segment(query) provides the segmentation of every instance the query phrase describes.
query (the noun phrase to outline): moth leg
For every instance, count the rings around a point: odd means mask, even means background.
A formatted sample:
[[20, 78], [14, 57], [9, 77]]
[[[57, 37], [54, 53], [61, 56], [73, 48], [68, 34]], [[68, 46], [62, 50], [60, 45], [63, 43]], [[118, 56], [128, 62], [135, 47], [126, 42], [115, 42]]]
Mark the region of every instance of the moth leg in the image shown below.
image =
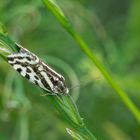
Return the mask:
[[44, 95], [44, 93], [39, 96], [56, 96], [58, 94], [54, 93], [45, 93]]

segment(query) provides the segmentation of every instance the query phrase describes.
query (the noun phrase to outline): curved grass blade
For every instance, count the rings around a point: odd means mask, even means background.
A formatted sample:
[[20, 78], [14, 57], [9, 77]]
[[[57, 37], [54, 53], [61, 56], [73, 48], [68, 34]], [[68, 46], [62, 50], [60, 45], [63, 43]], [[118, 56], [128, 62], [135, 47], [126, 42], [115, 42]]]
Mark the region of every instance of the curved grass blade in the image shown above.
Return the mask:
[[140, 111], [137, 107], [128, 96], [126, 92], [122, 90], [122, 88], [117, 84], [109, 73], [100, 62], [96, 57], [92, 50], [90, 49], [86, 43], [82, 38], [74, 29], [71, 23], [68, 19], [64, 14], [63, 12], [57, 3], [53, 0], [41, 0], [43, 1], [45, 6], [53, 13], [60, 23], [66, 30], [66, 31], [70, 33], [70, 34], [78, 45], [79, 47], [88, 58], [93, 62], [103, 75], [110, 85], [114, 90], [132, 114], [134, 116], [138, 123], [140, 123]]

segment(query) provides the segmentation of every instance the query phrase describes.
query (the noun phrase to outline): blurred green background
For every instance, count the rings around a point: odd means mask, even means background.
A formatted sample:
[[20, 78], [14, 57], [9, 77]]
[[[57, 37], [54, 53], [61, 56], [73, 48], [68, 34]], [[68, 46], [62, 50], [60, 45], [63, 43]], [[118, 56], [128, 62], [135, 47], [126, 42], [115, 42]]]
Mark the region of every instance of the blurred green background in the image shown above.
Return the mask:
[[[66, 77], [68, 87], [73, 87], [70, 93], [74, 96], [80, 113], [84, 120], [87, 126], [95, 135], [100, 140], [140, 140], [140, 126], [138, 123], [122, 102], [113, 89], [108, 84], [99, 71], [87, 57], [83, 54], [69, 34], [62, 28], [56, 19], [49, 10], [46, 10], [42, 2], [38, 0], [21, 0], [0, 0], [0, 20], [5, 26], [10, 36], [15, 40], [39, 56], [47, 62]], [[111, 74], [113, 78], [128, 94], [139, 109], [140, 107], [140, 51], [140, 1], [138, 0], [131, 1], [125, 0], [124, 1], [118, 0], [93, 0], [59, 0], [58, 3], [61, 7], [72, 23], [77, 32], [79, 32], [98, 58]], [[19, 76], [7, 63], [0, 59], [0, 140], [56, 140], [70, 140], [71, 138], [66, 132], [65, 128], [67, 127], [54, 107], [48, 99], [41, 96], [41, 90], [37, 87], [31, 84], [25, 79]]]

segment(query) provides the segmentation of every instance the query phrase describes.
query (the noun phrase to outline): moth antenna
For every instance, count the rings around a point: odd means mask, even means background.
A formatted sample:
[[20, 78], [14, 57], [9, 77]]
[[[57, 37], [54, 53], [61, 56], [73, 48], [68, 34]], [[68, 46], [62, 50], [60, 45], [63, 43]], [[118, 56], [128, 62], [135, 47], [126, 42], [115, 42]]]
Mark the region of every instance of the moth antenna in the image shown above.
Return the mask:
[[67, 88], [70, 90], [71, 90], [75, 88], [80, 87], [80, 84], [70, 87]]
[[[82, 86], [80, 85], [85, 85], [89, 82], [87, 81], [80, 81], [80, 84], [74, 85], [76, 86], [68, 87], [69, 90], [71, 90], [75, 88]], [[96, 77], [95, 81], [96, 80], [99, 80], [100, 78], [101, 77]]]

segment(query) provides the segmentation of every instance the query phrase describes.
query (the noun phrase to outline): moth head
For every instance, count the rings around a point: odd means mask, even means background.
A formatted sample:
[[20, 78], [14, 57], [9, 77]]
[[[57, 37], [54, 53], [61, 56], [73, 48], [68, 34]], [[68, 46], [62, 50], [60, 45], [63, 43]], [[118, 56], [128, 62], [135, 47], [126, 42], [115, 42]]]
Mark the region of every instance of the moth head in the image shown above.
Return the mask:
[[54, 82], [54, 92], [58, 93], [67, 94], [68, 94], [69, 91], [66, 85], [66, 84], [65, 80], [63, 76], [60, 77], [55, 79]]

